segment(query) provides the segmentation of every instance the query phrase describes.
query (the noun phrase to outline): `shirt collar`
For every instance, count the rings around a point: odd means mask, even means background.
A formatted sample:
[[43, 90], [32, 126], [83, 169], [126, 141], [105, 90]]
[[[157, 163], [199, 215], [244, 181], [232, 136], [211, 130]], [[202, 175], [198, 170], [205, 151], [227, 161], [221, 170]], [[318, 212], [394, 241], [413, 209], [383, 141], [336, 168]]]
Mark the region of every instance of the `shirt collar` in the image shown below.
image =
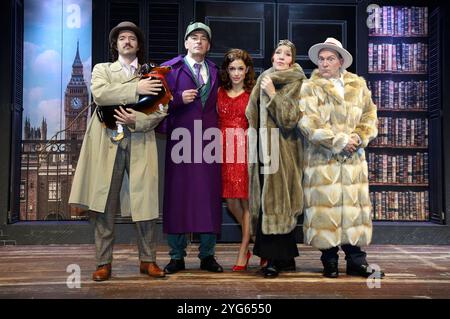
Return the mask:
[[338, 84], [342, 86], [344, 86], [344, 78], [342, 73], [341, 73], [339, 78], [333, 78], [329, 79], [334, 83], [332, 84]]
[[188, 55], [186, 55], [186, 60], [191, 68], [194, 69], [194, 64], [198, 63], [199, 64], [203, 67], [203, 66], [205, 62], [204, 60], [200, 62], [195, 61], [195, 60]]
[[128, 65], [125, 61], [120, 55], [118, 59], [122, 66], [128, 68], [129, 70], [130, 66], [133, 66], [135, 70], [138, 69], [138, 58], [136, 57], [131, 64]]

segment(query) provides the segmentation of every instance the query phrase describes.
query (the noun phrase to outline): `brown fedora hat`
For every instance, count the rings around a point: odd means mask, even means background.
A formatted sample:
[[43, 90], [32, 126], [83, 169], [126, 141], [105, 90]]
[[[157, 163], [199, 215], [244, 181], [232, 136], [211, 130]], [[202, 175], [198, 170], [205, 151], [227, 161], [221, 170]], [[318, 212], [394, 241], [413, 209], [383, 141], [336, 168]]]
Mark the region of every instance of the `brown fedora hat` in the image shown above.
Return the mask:
[[121, 22], [110, 31], [109, 37], [109, 41], [110, 45], [112, 44], [112, 40], [117, 38], [120, 31], [126, 30], [134, 32], [138, 38], [140, 44], [141, 42], [141, 45], [144, 41], [144, 35], [142, 31], [132, 22], [126, 21], [122, 21], [124, 22]]

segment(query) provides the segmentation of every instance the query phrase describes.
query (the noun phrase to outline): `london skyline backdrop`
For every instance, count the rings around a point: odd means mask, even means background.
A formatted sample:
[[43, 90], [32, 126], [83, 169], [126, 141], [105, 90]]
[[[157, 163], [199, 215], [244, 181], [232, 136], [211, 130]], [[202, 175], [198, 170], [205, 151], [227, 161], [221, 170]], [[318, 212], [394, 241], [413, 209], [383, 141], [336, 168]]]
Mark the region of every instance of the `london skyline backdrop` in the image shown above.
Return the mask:
[[[47, 139], [58, 131], [64, 128], [64, 95], [66, 87], [71, 78], [72, 66], [77, 50], [77, 42], [79, 41], [80, 56], [83, 64], [85, 82], [89, 90], [91, 77], [92, 0], [24, 0], [24, 82], [23, 99], [24, 103], [23, 122], [22, 127], [25, 123], [25, 119], [29, 118], [32, 127], [40, 127], [43, 117], [47, 122]], [[64, 140], [64, 135], [57, 137]]]

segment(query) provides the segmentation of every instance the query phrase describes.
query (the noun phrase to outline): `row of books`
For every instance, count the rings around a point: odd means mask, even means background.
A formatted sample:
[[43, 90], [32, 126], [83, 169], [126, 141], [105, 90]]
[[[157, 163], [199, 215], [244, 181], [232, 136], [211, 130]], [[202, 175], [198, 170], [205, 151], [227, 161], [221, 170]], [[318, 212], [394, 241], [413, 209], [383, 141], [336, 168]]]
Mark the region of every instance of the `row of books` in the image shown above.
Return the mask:
[[369, 181], [376, 183], [409, 184], [428, 184], [429, 180], [428, 175], [428, 153], [424, 152], [419, 152], [414, 155], [393, 155], [369, 153], [368, 159]]
[[426, 36], [428, 33], [428, 7], [402, 7], [384, 6], [382, 7], [375, 7], [370, 14], [370, 21], [372, 22], [369, 26], [369, 34], [373, 35], [396, 36]]
[[427, 110], [428, 92], [428, 81], [407, 81], [380, 80], [376, 81], [368, 81], [368, 86], [372, 93], [372, 99], [378, 108], [398, 110], [407, 110], [411, 109], [420, 110]]
[[381, 146], [379, 145], [397, 147], [428, 147], [428, 118], [418, 118], [410, 119], [406, 118], [378, 117], [378, 135], [370, 144], [370, 146]]
[[420, 42], [416, 43], [396, 43], [398, 44], [385, 43], [377, 44], [369, 41], [368, 50], [368, 66], [369, 72], [427, 72], [428, 44]]
[[403, 192], [383, 191], [381, 192], [370, 192], [370, 197], [372, 205], [372, 215], [374, 220], [386, 220], [393, 221], [397, 220], [406, 221], [429, 221], [429, 195], [428, 191], [417, 192], [409, 191]]

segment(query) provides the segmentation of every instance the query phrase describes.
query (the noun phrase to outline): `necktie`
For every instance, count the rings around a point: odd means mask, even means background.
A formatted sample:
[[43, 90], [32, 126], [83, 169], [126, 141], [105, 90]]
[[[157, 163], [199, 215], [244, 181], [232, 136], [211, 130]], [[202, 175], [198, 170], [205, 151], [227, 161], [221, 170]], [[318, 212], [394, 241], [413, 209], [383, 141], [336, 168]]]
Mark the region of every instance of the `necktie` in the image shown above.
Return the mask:
[[204, 83], [204, 81], [200, 71], [201, 67], [201, 64], [197, 63], [194, 64], [195, 74], [197, 79], [200, 86], [202, 86]]
[[130, 67], [130, 76], [134, 76], [137, 69], [132, 65]]

